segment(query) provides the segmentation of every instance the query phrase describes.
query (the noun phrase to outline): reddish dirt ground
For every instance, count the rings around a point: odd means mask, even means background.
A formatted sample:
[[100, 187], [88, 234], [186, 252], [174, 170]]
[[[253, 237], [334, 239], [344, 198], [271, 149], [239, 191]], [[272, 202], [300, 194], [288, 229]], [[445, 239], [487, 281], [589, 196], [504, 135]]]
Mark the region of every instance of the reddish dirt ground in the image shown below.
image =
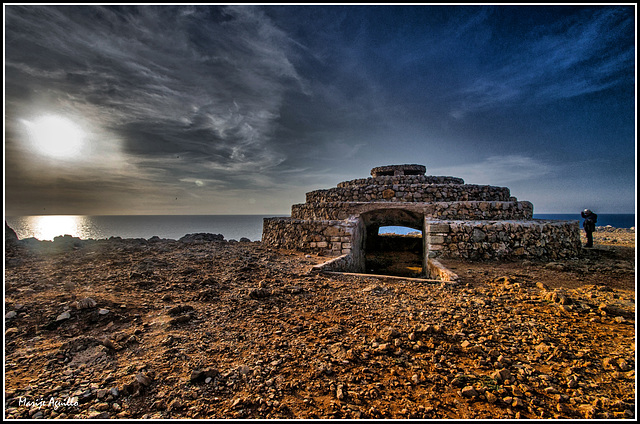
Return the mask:
[[[635, 410], [635, 233], [597, 235], [595, 249], [585, 250], [577, 258], [557, 262], [481, 263], [446, 262], [460, 277], [460, 283], [421, 283], [409, 280], [311, 273], [311, 267], [328, 258], [271, 249], [256, 242], [245, 243], [126, 240], [80, 242], [62, 246], [12, 245], [5, 249], [5, 418], [143, 418], [461, 418], [634, 418]], [[57, 407], [50, 400], [69, 403]]]

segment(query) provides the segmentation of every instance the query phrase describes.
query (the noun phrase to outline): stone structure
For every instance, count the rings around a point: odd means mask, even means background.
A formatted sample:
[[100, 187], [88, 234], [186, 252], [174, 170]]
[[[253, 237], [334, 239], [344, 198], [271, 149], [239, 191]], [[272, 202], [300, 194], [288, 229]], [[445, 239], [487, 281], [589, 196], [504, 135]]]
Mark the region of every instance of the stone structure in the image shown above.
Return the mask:
[[326, 265], [330, 269], [363, 273], [367, 249], [378, 235], [379, 228], [386, 226], [402, 226], [413, 228], [422, 233], [424, 258], [422, 269], [429, 273], [429, 258], [463, 258], [471, 260], [534, 258], [553, 259], [576, 255], [580, 247], [579, 221], [532, 220], [533, 206], [530, 202], [517, 200], [506, 187], [465, 184], [461, 178], [441, 176], [427, 176], [425, 166], [412, 164], [373, 167], [370, 178], [352, 180], [340, 183], [334, 188], [308, 192], [304, 204], [293, 205], [291, 217], [264, 218], [262, 243], [276, 247], [340, 256]]

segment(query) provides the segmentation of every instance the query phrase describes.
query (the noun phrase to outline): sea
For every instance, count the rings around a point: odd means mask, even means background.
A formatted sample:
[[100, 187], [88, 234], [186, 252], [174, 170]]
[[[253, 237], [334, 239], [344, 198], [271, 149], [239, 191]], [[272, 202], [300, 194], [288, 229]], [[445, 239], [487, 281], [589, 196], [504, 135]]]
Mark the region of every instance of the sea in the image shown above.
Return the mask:
[[[244, 237], [254, 241], [261, 240], [263, 220], [265, 217], [286, 216], [286, 215], [115, 215], [106, 216], [70, 215], [42, 215], [40, 216], [5, 216], [6, 223], [15, 231], [19, 239], [34, 238], [41, 240], [53, 240], [55, 236], [69, 235], [83, 239], [105, 239], [111, 237], [134, 238], [149, 238], [156, 236], [165, 239], [177, 240], [187, 234], [198, 233], [222, 234], [226, 240], [239, 240]], [[598, 214], [597, 226], [611, 226], [617, 228], [626, 228], [635, 227], [635, 214]], [[533, 219], [574, 220], [582, 221], [580, 214], [534, 214]], [[390, 226], [381, 228], [379, 232], [406, 234], [416, 231], [410, 228]]]
[[5, 221], [16, 233], [19, 239], [32, 237], [41, 240], [53, 240], [54, 237], [68, 234], [83, 239], [105, 239], [111, 237], [134, 238], [143, 238], [147, 239], [156, 236], [165, 239], [172, 239], [177, 240], [187, 234], [198, 233], [222, 234], [226, 240], [239, 240], [244, 237], [254, 241], [261, 240], [262, 234], [263, 218], [283, 215], [111, 215], [107, 216], [71, 215], [43, 215], [39, 216], [6, 216]]

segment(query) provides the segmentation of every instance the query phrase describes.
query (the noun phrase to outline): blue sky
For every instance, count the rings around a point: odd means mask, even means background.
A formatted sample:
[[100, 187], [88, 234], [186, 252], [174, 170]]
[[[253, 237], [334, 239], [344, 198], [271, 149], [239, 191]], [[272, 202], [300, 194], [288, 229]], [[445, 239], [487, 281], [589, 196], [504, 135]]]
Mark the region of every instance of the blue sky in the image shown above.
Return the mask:
[[599, 213], [633, 213], [635, 209], [635, 6], [417, 6], [33, 6], [5, 5], [5, 214], [289, 214], [291, 204], [304, 202], [306, 191], [334, 186], [341, 181], [367, 177], [371, 168], [391, 164], [416, 163], [426, 165], [428, 175], [460, 176], [467, 183], [510, 187], [513, 196], [534, 203], [534, 213], [575, 213], [587, 207]]

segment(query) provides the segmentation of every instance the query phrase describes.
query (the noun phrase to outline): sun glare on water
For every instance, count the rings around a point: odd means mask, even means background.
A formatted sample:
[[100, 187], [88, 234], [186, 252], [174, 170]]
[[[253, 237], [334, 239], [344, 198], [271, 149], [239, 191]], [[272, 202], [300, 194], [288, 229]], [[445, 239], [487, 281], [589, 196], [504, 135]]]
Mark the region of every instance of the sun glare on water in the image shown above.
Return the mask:
[[58, 159], [74, 159], [80, 155], [85, 142], [85, 133], [78, 125], [68, 118], [52, 115], [48, 115], [29, 121], [23, 121], [27, 128], [33, 149], [39, 154], [48, 157]]
[[34, 216], [30, 217], [28, 225], [32, 236], [40, 240], [52, 240], [57, 236], [70, 235], [75, 236], [79, 236], [80, 230], [80, 216], [53, 216]]

